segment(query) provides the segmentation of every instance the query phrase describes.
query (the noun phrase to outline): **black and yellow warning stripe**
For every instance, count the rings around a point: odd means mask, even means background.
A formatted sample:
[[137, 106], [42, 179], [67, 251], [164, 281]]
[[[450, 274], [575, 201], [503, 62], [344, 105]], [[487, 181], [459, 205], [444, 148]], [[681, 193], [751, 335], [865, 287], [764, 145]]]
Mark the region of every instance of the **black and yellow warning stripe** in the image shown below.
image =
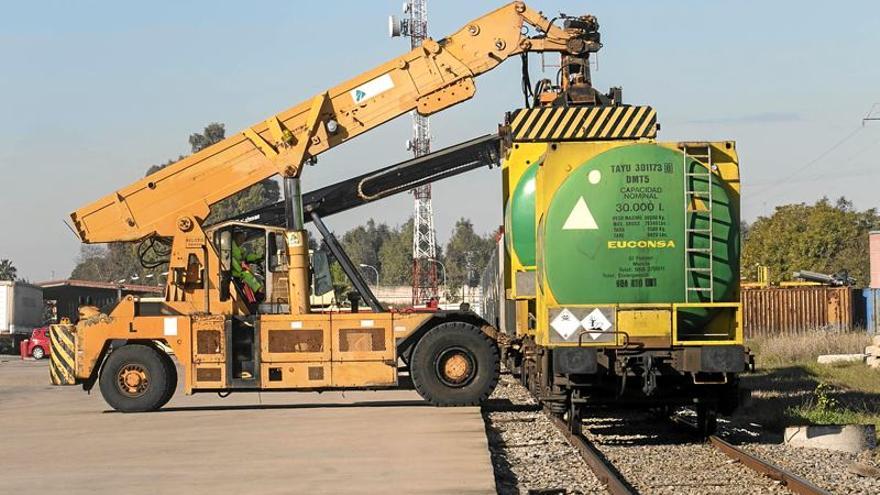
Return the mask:
[[656, 111], [651, 106], [606, 106], [602, 107], [542, 107], [516, 110], [510, 114], [510, 128], [514, 141], [540, 142], [547, 141], [571, 141], [655, 138], [657, 125]]
[[49, 334], [51, 347], [49, 368], [51, 383], [55, 385], [72, 385], [76, 383], [75, 367], [75, 327], [71, 325], [51, 325]]

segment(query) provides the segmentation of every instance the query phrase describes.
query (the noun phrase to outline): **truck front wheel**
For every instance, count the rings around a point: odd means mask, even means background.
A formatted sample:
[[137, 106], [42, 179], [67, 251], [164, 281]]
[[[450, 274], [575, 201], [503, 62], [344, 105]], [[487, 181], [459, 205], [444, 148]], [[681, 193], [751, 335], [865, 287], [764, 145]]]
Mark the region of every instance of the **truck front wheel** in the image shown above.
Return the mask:
[[499, 354], [497, 346], [487, 335], [474, 325], [463, 322], [452, 322], [439, 325], [429, 330], [417, 343], [410, 362], [410, 375], [417, 391], [424, 399], [437, 406], [470, 406], [477, 405], [487, 399], [494, 389], [499, 377]]
[[169, 391], [172, 378], [169, 372], [168, 361], [174, 366], [169, 357], [151, 346], [140, 344], [127, 344], [111, 352], [101, 371], [100, 380], [100, 388], [105, 401], [116, 410], [123, 412], [140, 412], [156, 410], [166, 403], [170, 397]]

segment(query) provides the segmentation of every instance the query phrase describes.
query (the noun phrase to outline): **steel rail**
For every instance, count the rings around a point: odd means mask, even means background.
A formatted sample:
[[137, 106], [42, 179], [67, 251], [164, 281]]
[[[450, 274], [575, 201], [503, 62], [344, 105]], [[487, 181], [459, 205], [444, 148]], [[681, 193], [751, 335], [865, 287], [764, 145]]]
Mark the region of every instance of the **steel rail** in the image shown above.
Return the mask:
[[571, 431], [567, 423], [557, 416], [549, 414], [550, 421], [560, 430], [571, 445], [577, 449], [581, 456], [598, 479], [605, 484], [607, 491], [613, 495], [633, 495], [637, 493], [622, 477], [587, 438], [580, 434]]
[[718, 450], [734, 460], [751, 469], [779, 482], [789, 490], [799, 495], [830, 495], [830, 492], [818, 487], [805, 479], [765, 461], [753, 455], [738, 448], [715, 435], [710, 435], [708, 439], [710, 444]]

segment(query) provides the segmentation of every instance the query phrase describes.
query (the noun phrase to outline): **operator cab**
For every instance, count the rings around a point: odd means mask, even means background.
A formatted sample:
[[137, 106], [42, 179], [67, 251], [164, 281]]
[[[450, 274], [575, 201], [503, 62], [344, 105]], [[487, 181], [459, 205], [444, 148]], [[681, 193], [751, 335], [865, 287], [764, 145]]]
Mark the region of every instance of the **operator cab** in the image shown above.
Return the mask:
[[[260, 314], [287, 314], [289, 310], [289, 258], [287, 249], [286, 232], [283, 228], [237, 222], [224, 222], [206, 232], [220, 255], [220, 300], [236, 299], [244, 302], [250, 315], [236, 315], [227, 320], [227, 372], [234, 387], [258, 387], [260, 343], [258, 323]], [[325, 251], [310, 251], [311, 304], [320, 306], [332, 300], [333, 290], [330, 275], [328, 258]]]
[[[215, 225], [207, 232], [220, 256], [221, 268], [220, 278], [221, 282], [220, 291], [221, 301], [235, 298], [245, 302], [251, 314], [289, 314], [289, 258], [287, 250], [286, 233], [284, 228], [230, 221]], [[311, 280], [310, 281], [310, 301], [313, 309], [325, 309], [333, 303], [333, 289], [327, 253], [322, 250], [309, 250]], [[245, 262], [250, 273], [262, 284], [262, 289], [255, 300], [249, 300], [246, 294], [246, 284], [241, 277], [234, 277], [233, 250], [237, 240], [242, 241], [238, 247], [244, 257], [255, 261]]]

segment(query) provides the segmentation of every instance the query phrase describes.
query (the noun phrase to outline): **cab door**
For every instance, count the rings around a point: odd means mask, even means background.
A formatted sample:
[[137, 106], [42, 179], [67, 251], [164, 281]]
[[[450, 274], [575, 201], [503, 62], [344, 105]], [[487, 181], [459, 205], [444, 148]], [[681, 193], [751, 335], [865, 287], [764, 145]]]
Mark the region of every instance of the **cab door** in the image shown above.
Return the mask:
[[194, 389], [217, 389], [227, 388], [226, 357], [226, 318], [222, 315], [204, 315], [192, 317], [192, 373]]

